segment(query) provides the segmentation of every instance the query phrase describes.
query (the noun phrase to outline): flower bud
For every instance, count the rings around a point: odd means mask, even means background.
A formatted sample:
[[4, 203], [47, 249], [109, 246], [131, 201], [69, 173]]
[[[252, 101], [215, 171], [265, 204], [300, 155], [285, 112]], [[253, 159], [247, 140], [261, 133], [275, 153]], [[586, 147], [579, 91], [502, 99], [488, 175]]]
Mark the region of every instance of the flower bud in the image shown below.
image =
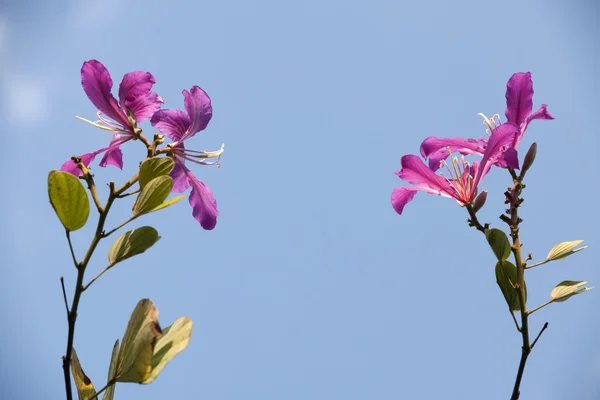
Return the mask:
[[529, 149], [525, 156], [522, 168], [522, 173], [521, 171], [522, 177], [532, 165], [535, 159], [537, 151], [537, 143], [534, 142]]
[[487, 197], [487, 190], [484, 190], [477, 196], [474, 202], [473, 207], [475, 213], [476, 213], [482, 208], [486, 201]]

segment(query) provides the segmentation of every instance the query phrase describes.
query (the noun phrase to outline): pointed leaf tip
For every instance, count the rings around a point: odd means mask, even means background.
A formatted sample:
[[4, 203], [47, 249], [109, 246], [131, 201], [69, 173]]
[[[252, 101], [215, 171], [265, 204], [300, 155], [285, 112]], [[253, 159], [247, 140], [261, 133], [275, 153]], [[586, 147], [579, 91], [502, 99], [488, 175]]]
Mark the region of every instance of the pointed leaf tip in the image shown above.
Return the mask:
[[159, 339], [155, 348], [152, 360], [152, 371], [149, 377], [142, 383], [151, 383], [162, 371], [168, 362], [183, 350], [188, 345], [192, 332], [192, 320], [187, 317], [179, 317], [173, 324], [162, 331], [162, 337]]
[[[107, 380], [107, 384], [116, 378], [117, 366], [119, 350], [119, 340], [116, 340], [115, 344], [114, 344], [109, 368]], [[115, 383], [110, 385], [106, 390], [102, 400], [113, 400], [116, 385], [116, 381]]]
[[79, 179], [67, 172], [61, 171], [51, 171], [48, 176], [48, 188], [49, 200], [56, 214], [64, 227], [68, 232], [75, 231], [81, 228], [86, 224], [89, 214], [90, 209], [89, 200], [85, 190]]
[[577, 252], [587, 248], [587, 245], [576, 249], [574, 248], [580, 245], [585, 240], [575, 240], [573, 241], [566, 241], [558, 244], [551, 249], [547, 257], [547, 261], [551, 261], [560, 260], [565, 258]]
[[588, 283], [585, 281], [571, 281], [567, 280], [558, 284], [552, 291], [550, 295], [551, 299], [557, 302], [563, 302], [567, 300], [571, 297], [575, 295], [580, 294], [593, 289], [593, 287], [580, 287]]
[[[520, 303], [518, 293], [515, 287], [517, 280], [517, 269], [513, 264], [508, 261], [500, 261], [496, 263], [495, 272], [497, 282], [508, 305], [511, 311], [521, 311]], [[525, 303], [527, 299], [527, 289], [525, 284]]]
[[495, 228], [491, 229], [487, 229], [485, 232], [485, 235], [488, 242], [494, 253], [499, 261], [504, 261], [508, 259], [510, 255], [511, 251], [511, 246], [507, 236], [502, 230]]

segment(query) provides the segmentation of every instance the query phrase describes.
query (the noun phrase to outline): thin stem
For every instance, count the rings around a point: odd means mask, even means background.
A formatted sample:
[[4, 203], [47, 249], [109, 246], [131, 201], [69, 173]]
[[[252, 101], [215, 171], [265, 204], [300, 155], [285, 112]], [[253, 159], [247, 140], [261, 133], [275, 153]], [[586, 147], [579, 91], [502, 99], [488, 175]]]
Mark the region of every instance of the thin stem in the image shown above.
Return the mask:
[[531, 349], [533, 349], [533, 348], [544, 331], [546, 330], [548, 326], [548, 322], [546, 322], [540, 331], [535, 339], [531, 345]]
[[69, 312], [70, 314], [68, 303], [65, 286], [64, 283], [64, 278], [61, 276], [60, 278], [63, 296], [67, 314], [67, 318], [69, 318]]
[[95, 281], [107, 271], [112, 268], [114, 264], [111, 264], [104, 269], [98, 274], [86, 285], [82, 288], [82, 292], [88, 289], [91, 284]]
[[535, 267], [543, 265], [549, 262], [549, 260], [546, 260], [544, 261], [530, 265], [525, 267], [525, 269], [531, 269]]
[[113, 379], [107, 383], [103, 388], [96, 392], [96, 394], [89, 398], [89, 400], [93, 400], [98, 398], [97, 397], [111, 386], [115, 384], [116, 384], [116, 379]]
[[[76, 268], [78, 267], [78, 264], [74, 251], [70, 237], [70, 233], [67, 229], [66, 231], [66, 235], [68, 242], [70, 251], [72, 258], [73, 261]], [[62, 281], [62, 276], [61, 279]]]
[[102, 238], [106, 238], [107, 237], [130, 222], [137, 218], [137, 216], [133, 216], [110, 231], [106, 233], [103, 233]]
[[528, 315], [530, 315], [544, 307], [554, 302], [555, 300], [553, 299], [537, 307], [530, 311], [528, 311]]
[[138, 193], [142, 190], [141, 189], [137, 189], [137, 190], [117, 196], [119, 198], [124, 198]]
[[103, 210], [103, 208], [99, 198], [94, 180], [92, 175], [87, 169], [85, 170], [81, 169], [84, 171], [82, 179], [84, 179], [86, 182], [88, 186], [88, 190], [89, 190], [95, 205], [97, 209], [99, 214], [102, 214]]
[[519, 332], [521, 332], [521, 327], [520, 327], [516, 318], [513, 311], [509, 309], [510, 313], [515, 323], [516, 327]]
[[483, 233], [484, 233], [488, 226], [488, 224], [485, 224], [485, 226], [481, 225], [481, 224], [478, 220], [475, 212], [472, 205], [468, 204], [465, 206], [469, 214], [470, 218], [468, 221], [469, 222], [469, 226], [472, 226]]

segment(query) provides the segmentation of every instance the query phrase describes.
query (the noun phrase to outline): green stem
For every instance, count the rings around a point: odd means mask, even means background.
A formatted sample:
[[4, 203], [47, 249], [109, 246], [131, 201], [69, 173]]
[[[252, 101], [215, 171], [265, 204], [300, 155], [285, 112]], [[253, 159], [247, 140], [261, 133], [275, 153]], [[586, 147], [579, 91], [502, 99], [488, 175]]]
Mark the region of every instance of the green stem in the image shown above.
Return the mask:
[[130, 222], [137, 218], [137, 216], [134, 216], [119, 225], [110, 231], [106, 233], [105, 233], [101, 236], [104, 238], [108, 237], [108, 236], [124, 226]]
[[104, 269], [98, 274], [86, 285], [82, 288], [82, 292], [88, 289], [90, 285], [106, 272], [113, 267], [114, 264], [111, 264]]
[[555, 300], [553, 299], [545, 303], [530, 311], [528, 311], [528, 315], [530, 315], [544, 307], [554, 302]]
[[89, 398], [89, 400], [93, 400], [98, 398], [97, 397], [111, 386], [115, 384], [116, 384], [116, 379], [113, 379], [107, 383], [103, 388], [96, 392], [93, 396]]
[[549, 260], [547, 260], [534, 264], [527, 266], [525, 266], [525, 269], [531, 269], [535, 267], [543, 265], [549, 262]]

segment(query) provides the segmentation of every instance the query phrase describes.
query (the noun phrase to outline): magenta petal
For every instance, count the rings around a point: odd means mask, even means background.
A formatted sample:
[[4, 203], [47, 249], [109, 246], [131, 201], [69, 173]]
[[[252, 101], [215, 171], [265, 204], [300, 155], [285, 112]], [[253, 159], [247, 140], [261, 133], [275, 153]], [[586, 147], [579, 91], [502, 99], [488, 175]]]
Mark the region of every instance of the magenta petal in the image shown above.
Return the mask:
[[481, 163], [477, 169], [477, 173], [474, 180], [473, 186], [476, 187], [489, 170], [494, 162], [496, 162], [503, 153], [504, 149], [510, 145], [514, 140], [519, 131], [519, 127], [512, 123], [507, 122], [496, 127], [492, 132], [488, 140], [488, 144], [482, 159]]
[[396, 173], [404, 181], [414, 184], [423, 184], [432, 189], [450, 196], [454, 195], [454, 190], [445, 178], [437, 175], [427, 167], [419, 157], [414, 155], [404, 155], [401, 160], [402, 169]]
[[128, 127], [128, 122], [125, 114], [120, 108], [116, 99], [112, 96], [111, 91], [113, 84], [112, 80], [108, 71], [103, 64], [96, 60], [91, 60], [84, 63], [81, 70], [82, 87], [90, 100], [96, 107], [100, 111], [112, 119]]
[[533, 85], [530, 72], [525, 73], [519, 72], [521, 73], [516, 73], [508, 80], [506, 95], [507, 106], [505, 114], [508, 121], [519, 126], [524, 122], [527, 116], [532, 113], [533, 105], [532, 99], [534, 94]]
[[453, 138], [439, 138], [431, 136], [425, 139], [422, 143], [420, 149], [421, 155], [429, 160], [429, 168], [434, 171], [440, 168], [440, 162], [449, 156], [449, 147], [451, 152], [457, 152], [463, 155], [481, 154], [483, 150], [477, 140], [473, 139]]
[[137, 96], [134, 100], [127, 100], [125, 103], [128, 108], [132, 111], [136, 118], [137, 122], [148, 120], [152, 117], [155, 112], [159, 110], [161, 106], [164, 102], [162, 98], [155, 92], [150, 92], [145, 94]]
[[151, 117], [151, 125], [155, 127], [164, 135], [176, 142], [181, 140], [191, 123], [189, 116], [184, 112], [180, 110], [159, 110]]
[[[73, 160], [69, 160], [62, 165], [61, 170], [62, 171], [68, 172], [75, 176], [79, 176], [83, 173], [77, 166], [77, 164]], [[86, 153], [78, 157], [82, 159], [83, 164], [87, 167], [92, 163], [98, 153], [95, 152], [91, 153]]]
[[185, 108], [191, 120], [191, 125], [186, 136], [181, 140], [184, 140], [192, 136], [196, 133], [206, 128], [212, 116], [212, 111], [211, 100], [204, 90], [197, 86], [193, 86], [188, 93], [185, 89], [183, 92]]
[[122, 159], [123, 155], [121, 150], [119, 146], [115, 146], [107, 150], [99, 164], [100, 167], [105, 167], [108, 165], [113, 165], [121, 169], [123, 168], [123, 161]]
[[188, 170], [188, 175], [192, 188], [189, 198], [189, 202], [193, 209], [193, 217], [198, 221], [205, 230], [212, 230], [216, 225], [218, 213], [216, 201], [211, 191], [204, 183], [200, 181]]
[[152, 87], [156, 82], [154, 77], [149, 72], [138, 71], [125, 74], [119, 87], [119, 98], [121, 103], [123, 104], [127, 101], [131, 101], [139, 96], [148, 94], [151, 91]]
[[180, 166], [180, 159], [175, 164], [173, 169], [169, 175], [173, 179], [173, 183], [172, 192], [178, 193], [182, 193], [190, 187], [190, 183], [186, 173], [185, 167]]
[[533, 120], [538, 120], [536, 119], [545, 120], [552, 120], [555, 118], [548, 112], [547, 107], [547, 105], [543, 103], [539, 110], [531, 114], [527, 117], [525, 122], [528, 123]]
[[519, 165], [518, 154], [517, 150], [513, 148], [508, 148], [504, 153], [502, 157], [506, 166], [515, 169], [519, 170]]
[[404, 206], [411, 201], [412, 201], [418, 190], [416, 187], [403, 187], [401, 188], [395, 188], [392, 193], [391, 198], [391, 202], [394, 209], [398, 214], [402, 214]]

